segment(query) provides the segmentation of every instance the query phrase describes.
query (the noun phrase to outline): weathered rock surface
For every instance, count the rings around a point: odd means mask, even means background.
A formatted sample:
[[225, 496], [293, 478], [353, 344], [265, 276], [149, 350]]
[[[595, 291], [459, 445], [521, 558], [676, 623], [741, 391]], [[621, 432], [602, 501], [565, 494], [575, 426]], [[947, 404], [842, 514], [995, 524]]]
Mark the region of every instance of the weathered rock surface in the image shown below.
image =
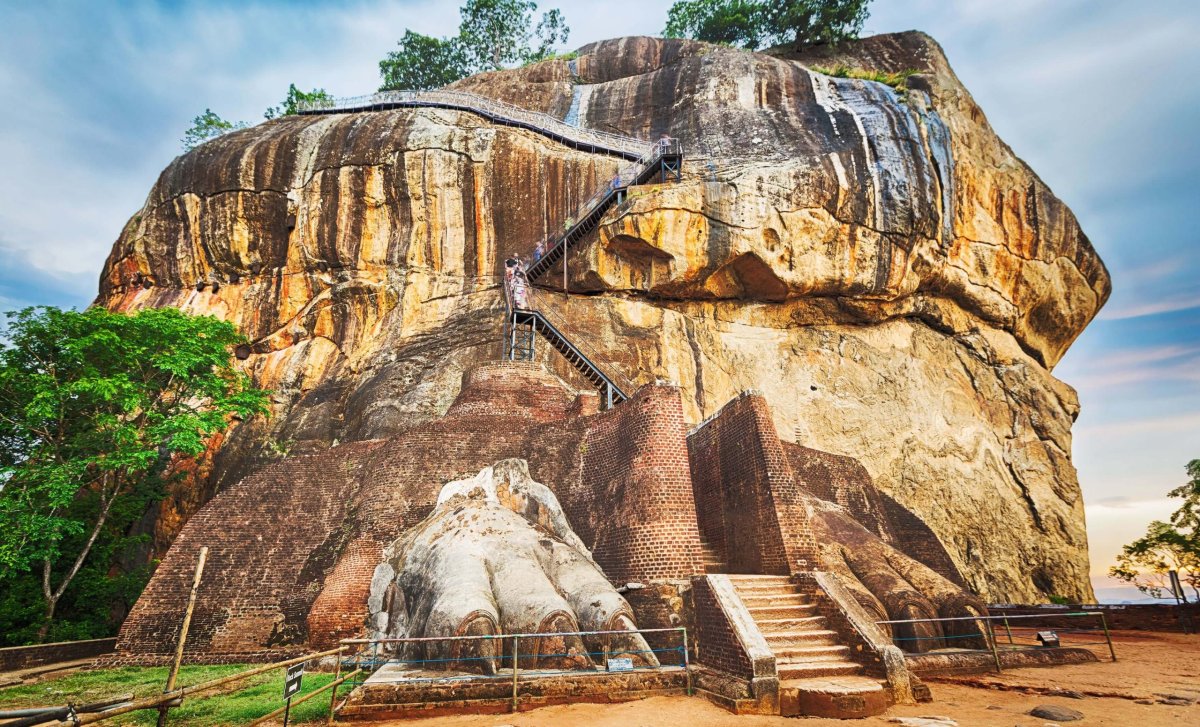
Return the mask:
[[[646, 188], [607, 217], [597, 238], [569, 256], [569, 288], [589, 296], [542, 293], [535, 304], [555, 315], [613, 374], [641, 383], [665, 378], [682, 384], [687, 418], [698, 422], [743, 389], [759, 388], [771, 403], [778, 430], [802, 444], [859, 458], [881, 490], [929, 524], [971, 587], [989, 600], [1032, 601], [1054, 594], [1090, 601], [1082, 500], [1069, 454], [1078, 400], [1050, 370], [1108, 297], [1110, 278], [1070, 212], [993, 132], [932, 39], [911, 32], [846, 44], [840, 58], [782, 58], [683, 41], [629, 38], [583, 47], [575, 78], [560, 60], [466, 79], [459, 86], [564, 117], [573, 104], [584, 126], [652, 136], [666, 131], [682, 138], [688, 158], [681, 184]], [[611, 158], [571, 151], [533, 133], [494, 126], [467, 112], [412, 110], [280, 119], [212, 141], [171, 163], [115, 245], [101, 281], [100, 303], [119, 310], [170, 304], [231, 319], [256, 342], [246, 366], [260, 384], [275, 389], [275, 418], [234, 432], [218, 454], [206, 492], [241, 475], [274, 446], [298, 452], [393, 434], [441, 414], [454, 398], [464, 367], [499, 355], [500, 299], [496, 283], [504, 256], [526, 252], [618, 168]], [[886, 70], [919, 69], [902, 96], [878, 83], [824, 77], [804, 64], [833, 65], [839, 60]]]

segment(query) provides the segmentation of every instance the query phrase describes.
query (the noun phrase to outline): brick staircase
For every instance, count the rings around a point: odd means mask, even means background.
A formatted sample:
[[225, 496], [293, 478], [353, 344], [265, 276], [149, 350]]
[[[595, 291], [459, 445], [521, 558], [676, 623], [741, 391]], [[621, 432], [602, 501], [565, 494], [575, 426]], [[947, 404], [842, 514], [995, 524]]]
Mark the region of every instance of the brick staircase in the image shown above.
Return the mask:
[[829, 628], [825, 618], [792, 581], [786, 576], [730, 575], [730, 580], [776, 658], [776, 668], [780, 682], [780, 710], [785, 716], [804, 715], [848, 718], [869, 716], [881, 713], [891, 705], [891, 696], [879, 680], [863, 675], [863, 666], [850, 659], [850, 649], [839, 642], [838, 634]]
[[708, 574], [727, 573], [728, 569], [727, 565], [714, 546], [712, 546], [702, 532], [700, 538], [703, 573]]

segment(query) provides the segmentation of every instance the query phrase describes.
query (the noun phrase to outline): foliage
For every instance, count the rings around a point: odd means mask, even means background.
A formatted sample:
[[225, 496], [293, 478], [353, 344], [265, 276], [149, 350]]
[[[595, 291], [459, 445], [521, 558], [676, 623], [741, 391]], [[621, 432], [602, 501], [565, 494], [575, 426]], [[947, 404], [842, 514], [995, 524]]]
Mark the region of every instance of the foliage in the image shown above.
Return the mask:
[[185, 151], [189, 151], [207, 141], [232, 131], [248, 128], [247, 122], [234, 122], [226, 121], [210, 109], [206, 109], [204, 113], [194, 118], [192, 125], [185, 133], [182, 142]]
[[[120, 667], [122, 668], [78, 671], [56, 678], [42, 680], [35, 684], [14, 686], [0, 691], [0, 709], [16, 709], [49, 704], [85, 703], [129, 693], [138, 698], [153, 696], [161, 692], [167, 677], [167, 667]], [[170, 710], [169, 724], [220, 725], [245, 724], [282, 706], [284, 670], [280, 669], [251, 677], [233, 684], [231, 688], [208, 696], [185, 697], [182, 706]], [[225, 665], [183, 666], [178, 677], [180, 686], [187, 686], [249, 670], [257, 665], [233, 664]], [[317, 697], [292, 708], [290, 721], [294, 723], [323, 722], [329, 706], [329, 698]], [[311, 693], [333, 680], [333, 674], [306, 672], [298, 697]], [[142, 710], [114, 720], [118, 724], [151, 725], [156, 724], [156, 710]]]
[[868, 7], [871, 0], [776, 0], [765, 3], [764, 25], [770, 44], [788, 44], [798, 49], [807, 46], [823, 43], [835, 44], [842, 40], [856, 38], [869, 14]]
[[290, 84], [286, 97], [279, 106], [269, 107], [264, 114], [264, 118], [269, 120], [284, 116], [297, 114], [301, 103], [323, 103], [330, 104], [334, 101], [333, 97], [323, 89], [314, 89], [307, 93], [299, 90], [294, 84]]
[[829, 76], [867, 80], [885, 84], [899, 91], [905, 91], [908, 78], [919, 73], [918, 69], [909, 69], [897, 72], [890, 72], [854, 67], [842, 64], [832, 67], [823, 67], [813, 66], [811, 70]]
[[797, 48], [822, 43], [835, 43], [841, 40], [857, 37], [868, 15], [869, 0], [682, 0], [671, 7], [664, 33], [667, 37], [684, 37], [754, 49], [764, 45], [791, 45]]
[[1176, 569], [1183, 586], [1192, 588], [1193, 600], [1200, 601], [1200, 459], [1189, 461], [1185, 468], [1190, 481], [1168, 492], [1169, 497], [1183, 499], [1183, 504], [1169, 517], [1169, 522], [1155, 521], [1150, 523], [1146, 535], [1124, 546], [1109, 574], [1116, 578], [1133, 584], [1141, 591], [1159, 599], [1171, 592], [1167, 572]]
[[[191, 458], [203, 452], [209, 437], [228, 428], [231, 418], [266, 413], [267, 392], [251, 388], [247, 376], [234, 368], [230, 350], [246, 340], [230, 324], [211, 317], [192, 317], [173, 309], [146, 309], [130, 316], [96, 307], [82, 312], [45, 307], [10, 313], [0, 349], [0, 575], [9, 619], [29, 612], [30, 575], [39, 583], [41, 612], [36, 636], [40, 641], [49, 634], [57, 606], [73, 585], [72, 599], [118, 595], [107, 589], [122, 587], [106, 581], [109, 560], [127, 555], [124, 533], [164, 491], [161, 478], [174, 458]], [[110, 602], [92, 602], [90, 608], [107, 609]]]
[[469, 70], [465, 52], [457, 38], [440, 39], [407, 30], [398, 44], [400, 50], [389, 52], [385, 59], [379, 62], [383, 82], [379, 90], [419, 90], [440, 88], [468, 75]]
[[738, 46], [753, 50], [759, 47], [763, 37], [764, 9], [762, 3], [751, 0], [684, 0], [675, 4], [670, 8], [664, 35], [671, 38], [691, 38], [711, 42]]
[[468, 0], [460, 9], [461, 19], [458, 35], [452, 38], [435, 38], [406, 30], [397, 50], [392, 52], [379, 64], [383, 81], [380, 90], [427, 89], [443, 87], [472, 73], [543, 60], [553, 56], [555, 47], [567, 41], [569, 29], [560, 10], [553, 9], [543, 14], [535, 26], [536, 3], [529, 0]]

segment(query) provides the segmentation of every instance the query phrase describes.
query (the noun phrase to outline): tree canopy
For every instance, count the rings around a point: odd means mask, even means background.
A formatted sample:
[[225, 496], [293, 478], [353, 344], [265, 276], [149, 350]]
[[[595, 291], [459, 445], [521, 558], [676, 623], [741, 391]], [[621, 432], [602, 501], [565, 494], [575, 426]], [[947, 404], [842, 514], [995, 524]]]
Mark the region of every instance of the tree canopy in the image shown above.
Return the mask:
[[264, 118], [269, 120], [284, 116], [298, 114], [300, 103], [312, 103], [316, 102], [333, 103], [333, 97], [323, 89], [316, 88], [307, 93], [299, 90], [294, 83], [289, 85], [289, 89], [285, 98], [278, 106], [270, 107], [264, 112]]
[[1200, 601], [1200, 458], [1186, 464], [1188, 482], [1171, 490], [1168, 497], [1183, 499], [1183, 504], [1169, 517], [1169, 522], [1153, 521], [1144, 536], [1124, 546], [1109, 574], [1116, 578], [1133, 584], [1141, 591], [1159, 599], [1169, 590], [1168, 571], [1176, 570], [1183, 586], [1191, 588], [1193, 600]]
[[249, 125], [245, 122], [233, 122], [225, 120], [210, 109], [206, 109], [204, 113], [194, 118], [192, 125], [185, 133], [182, 142], [185, 151], [189, 151], [209, 140], [215, 138], [231, 131], [247, 128]]
[[96, 307], [82, 312], [44, 307], [10, 313], [0, 340], [0, 587], [8, 599], [31, 590], [16, 582], [31, 574], [38, 581], [41, 602], [36, 635], [40, 641], [48, 634], [56, 607], [99, 543], [122, 535], [111, 526], [128, 526], [161, 491], [155, 483], [175, 457], [193, 458], [204, 451], [208, 438], [226, 429], [234, 417], [246, 418], [266, 411], [267, 393], [252, 387], [247, 376], [233, 367], [231, 348], [246, 341], [230, 324], [211, 317], [193, 317], [171, 308], [143, 310], [129, 316]]
[[378, 64], [383, 81], [379, 90], [421, 90], [439, 88], [466, 76], [469, 68], [466, 54], [458, 38], [436, 38], [407, 30], [398, 44], [399, 49], [388, 53], [387, 57]]
[[664, 33], [667, 37], [684, 37], [752, 49], [767, 45], [790, 45], [797, 48], [820, 43], [835, 43], [841, 40], [857, 37], [868, 15], [869, 0], [682, 0], [671, 7]]
[[560, 10], [552, 9], [537, 17], [538, 5], [530, 0], [468, 0], [460, 9], [461, 21], [458, 35], [451, 38], [436, 38], [406, 30], [397, 50], [390, 52], [379, 65], [383, 81], [379, 90], [426, 89], [442, 87], [472, 73], [538, 61], [551, 55], [557, 46], [566, 42], [569, 36], [569, 29]]

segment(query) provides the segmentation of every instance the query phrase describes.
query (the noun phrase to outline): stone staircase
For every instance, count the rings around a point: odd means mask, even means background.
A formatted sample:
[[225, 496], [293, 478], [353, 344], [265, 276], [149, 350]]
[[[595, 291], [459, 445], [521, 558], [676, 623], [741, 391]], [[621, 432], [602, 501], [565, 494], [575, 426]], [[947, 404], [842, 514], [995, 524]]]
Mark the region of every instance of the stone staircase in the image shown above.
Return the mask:
[[800, 590], [787, 576], [731, 575], [730, 580], [775, 657], [777, 674], [780, 681], [780, 710], [785, 716], [804, 715], [851, 718], [880, 714], [892, 704], [890, 694], [879, 680], [863, 675], [863, 666], [850, 659], [850, 648], [839, 642], [838, 634], [829, 628], [825, 618]]

